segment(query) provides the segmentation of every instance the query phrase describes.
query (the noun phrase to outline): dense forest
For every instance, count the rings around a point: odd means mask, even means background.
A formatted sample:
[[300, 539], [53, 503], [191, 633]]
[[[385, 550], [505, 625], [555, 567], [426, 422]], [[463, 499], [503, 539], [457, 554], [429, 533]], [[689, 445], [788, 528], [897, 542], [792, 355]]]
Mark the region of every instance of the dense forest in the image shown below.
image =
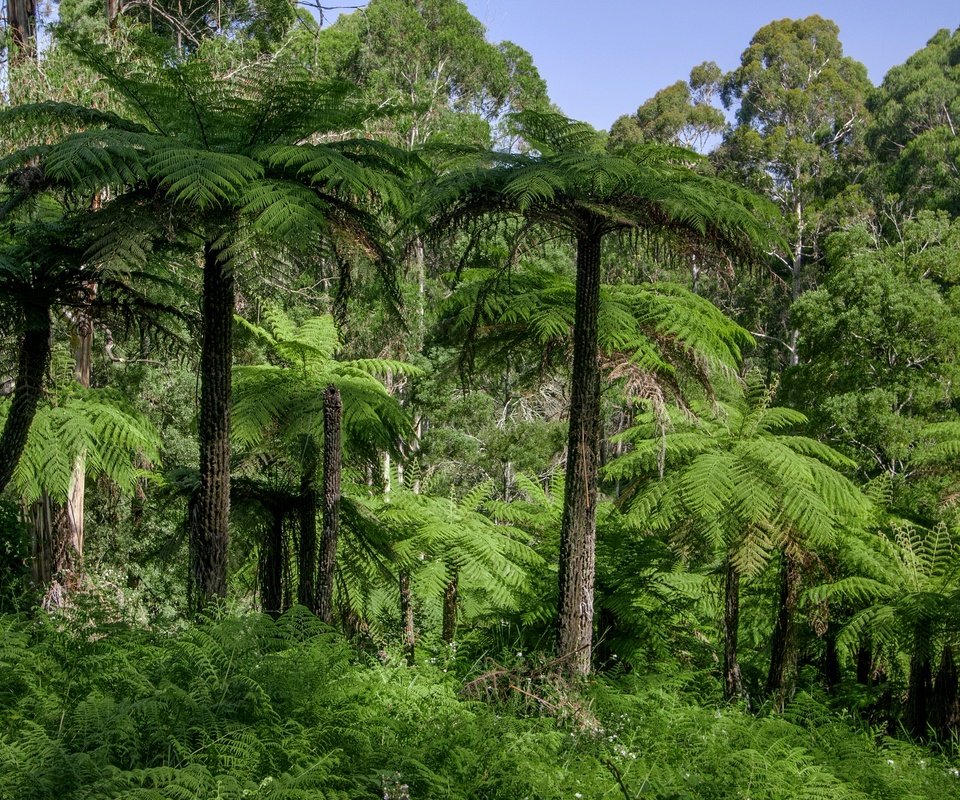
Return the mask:
[[523, 46], [492, 42], [461, 0], [374, 0], [333, 20], [286, 0], [61, 0], [54, 8], [7, 0], [0, 49], [0, 790], [2, 799], [427, 798], [960, 798], [960, 297], [960, 31], [930, 31], [929, 43], [873, 86], [863, 65], [844, 54], [837, 25], [818, 16], [772, 21], [756, 32], [730, 73], [707, 61], [602, 131], [563, 116]]

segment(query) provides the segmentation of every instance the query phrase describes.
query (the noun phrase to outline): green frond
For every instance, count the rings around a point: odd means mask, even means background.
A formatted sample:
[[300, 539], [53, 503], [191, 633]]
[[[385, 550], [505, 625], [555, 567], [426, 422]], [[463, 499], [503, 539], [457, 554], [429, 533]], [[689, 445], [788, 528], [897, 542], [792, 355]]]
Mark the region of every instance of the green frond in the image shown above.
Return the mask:
[[66, 502], [74, 466], [83, 457], [87, 474], [92, 478], [105, 477], [117, 485], [122, 491], [132, 492], [140, 478], [150, 476], [140, 465], [146, 462], [158, 467], [160, 459], [160, 438], [152, 423], [117, 392], [109, 389], [86, 389], [71, 387], [54, 405], [42, 406], [38, 411], [30, 431], [25, 449], [14, 475], [14, 486], [27, 503], [32, 502], [47, 494], [59, 502]]
[[95, 126], [135, 133], [145, 133], [149, 130], [138, 123], [124, 118], [112, 112], [60, 101], [47, 101], [38, 103], [29, 103], [14, 105], [0, 111], [0, 125], [7, 123], [24, 124], [47, 131], [51, 125], [56, 125], [62, 131], [85, 129]]

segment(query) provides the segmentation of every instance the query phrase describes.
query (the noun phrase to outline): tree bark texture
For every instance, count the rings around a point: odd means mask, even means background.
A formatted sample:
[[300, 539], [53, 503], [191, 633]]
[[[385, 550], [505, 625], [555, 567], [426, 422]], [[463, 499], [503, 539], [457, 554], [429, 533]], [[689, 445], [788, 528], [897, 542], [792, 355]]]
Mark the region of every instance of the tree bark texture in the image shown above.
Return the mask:
[[68, 538], [65, 505], [55, 502], [48, 494], [43, 494], [40, 499], [31, 505], [27, 514], [31, 535], [32, 578], [35, 586], [42, 590], [43, 594], [42, 606], [46, 608], [61, 607], [65, 598], [65, 588], [60, 579], [63, 572], [70, 573], [72, 566], [71, 552], [67, 546]]
[[772, 699], [776, 710], [782, 711], [793, 689], [797, 664], [797, 634], [795, 622], [795, 612], [799, 597], [801, 578], [800, 562], [786, 549], [781, 558], [779, 597], [775, 624], [771, 642], [771, 657], [766, 686], [766, 692]]
[[445, 643], [452, 644], [455, 640], [458, 611], [458, 571], [457, 567], [449, 566], [451, 577], [445, 588], [444, 592], [442, 622], [442, 638]]
[[15, 390], [0, 440], [0, 493], [4, 490], [11, 479], [23, 452], [42, 392], [43, 382], [50, 356], [51, 324], [49, 310], [45, 308], [40, 317], [40, 324], [26, 330], [20, 342]]
[[948, 645], [943, 648], [939, 667], [933, 685], [931, 723], [941, 741], [950, 741], [951, 736], [960, 730], [960, 686], [958, 686], [958, 672], [952, 647]]
[[726, 564], [723, 627], [724, 631], [724, 693], [727, 700], [742, 698], [746, 701], [747, 697], [738, 660], [739, 596], [740, 576], [731, 558], [728, 557]]
[[341, 437], [343, 406], [339, 390], [332, 384], [326, 388], [324, 400], [324, 447], [323, 470], [323, 526], [318, 574], [317, 601], [318, 616], [329, 625], [333, 622], [333, 593], [338, 537], [341, 490], [342, 452]]
[[408, 570], [401, 570], [399, 574], [399, 583], [400, 605], [403, 633], [403, 646], [408, 666], [415, 666], [415, 634], [413, 601], [410, 580], [410, 574]]
[[230, 423], [233, 314], [235, 305], [235, 281], [232, 267], [226, 255], [210, 241], [204, 247], [201, 372], [199, 429], [200, 453], [200, 483], [193, 528], [193, 600], [198, 611], [214, 599], [226, 597], [228, 560], [230, 503]]
[[316, 614], [317, 608], [316, 576], [317, 572], [317, 499], [316, 482], [317, 460], [316, 445], [313, 437], [308, 435], [304, 440], [304, 448], [299, 498], [300, 535], [298, 551], [298, 603]]
[[872, 660], [871, 643], [868, 641], [861, 644], [857, 650], [856, 663], [856, 678], [858, 684], [865, 685], [869, 685], [872, 671]]
[[270, 519], [264, 537], [260, 559], [260, 590], [262, 611], [275, 619], [279, 617], [284, 609], [283, 598], [284, 535], [284, 510], [279, 507], [270, 508]]
[[577, 236], [577, 272], [573, 362], [564, 505], [561, 529], [556, 651], [564, 672], [571, 676], [581, 676], [590, 673], [595, 562], [597, 485], [600, 424], [600, 376], [598, 346], [601, 234], [597, 232]]
[[34, 0], [7, 0], [7, 22], [11, 33], [14, 50], [10, 58], [12, 64], [35, 58], [37, 54], [36, 43], [36, 6]]
[[927, 737], [930, 709], [930, 702], [933, 686], [933, 681], [931, 660], [928, 653], [915, 654], [911, 659], [907, 701], [906, 706], [906, 720], [907, 728], [913, 736], [919, 740], [923, 740]]
[[[73, 566], [77, 569], [82, 569], [82, 563], [84, 544], [84, 511], [86, 452], [81, 452], [74, 463], [66, 506], [67, 544], [73, 551]], [[93, 323], [88, 315], [80, 313], [74, 322], [71, 334], [71, 342], [74, 358], [74, 378], [81, 387], [89, 389], [91, 384], [93, 332]]]

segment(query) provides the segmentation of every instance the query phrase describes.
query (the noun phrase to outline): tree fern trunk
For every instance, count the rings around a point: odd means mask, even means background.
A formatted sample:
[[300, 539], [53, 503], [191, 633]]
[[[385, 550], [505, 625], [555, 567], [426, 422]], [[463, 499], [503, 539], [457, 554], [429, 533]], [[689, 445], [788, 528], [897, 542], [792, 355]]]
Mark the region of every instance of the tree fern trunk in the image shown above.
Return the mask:
[[304, 447], [299, 499], [299, 509], [300, 535], [298, 553], [298, 603], [308, 608], [311, 612], [316, 613], [317, 609], [316, 575], [317, 571], [317, 528], [316, 524], [317, 508], [316, 475], [317, 463], [316, 444], [311, 434], [304, 438]]
[[202, 609], [213, 599], [226, 597], [229, 540], [230, 490], [230, 415], [233, 317], [235, 302], [235, 283], [232, 267], [226, 255], [213, 243], [207, 242], [204, 247], [203, 301], [200, 414], [199, 419], [200, 460], [200, 484], [195, 515], [192, 577], [194, 582], [193, 598], [197, 609]]
[[415, 634], [413, 600], [412, 595], [409, 570], [404, 569], [399, 572], [399, 587], [401, 615], [403, 630], [403, 646], [408, 666], [415, 666]]
[[724, 693], [727, 700], [741, 698], [746, 701], [747, 697], [738, 660], [739, 598], [740, 576], [731, 558], [727, 557], [725, 574], [725, 592], [723, 626], [724, 630]]
[[451, 577], [444, 590], [442, 625], [442, 638], [445, 643], [450, 644], [454, 642], [456, 633], [458, 609], [458, 568], [450, 566]]
[[776, 621], [771, 641], [771, 658], [765, 691], [772, 699], [776, 710], [782, 711], [793, 687], [797, 664], [797, 652], [795, 612], [799, 597], [800, 581], [800, 564], [794, 556], [785, 550], [782, 556], [780, 571], [780, 587]]
[[260, 561], [260, 589], [262, 610], [275, 619], [283, 612], [283, 557], [284, 509], [278, 505], [270, 508], [270, 520], [264, 536]]
[[317, 602], [318, 616], [329, 625], [333, 623], [333, 592], [338, 535], [341, 492], [342, 448], [341, 443], [342, 412], [343, 408], [340, 393], [336, 386], [332, 384], [327, 387], [324, 402], [323, 523], [323, 528], [318, 575], [318, 597]]
[[48, 309], [44, 309], [39, 316], [38, 324], [26, 330], [20, 343], [15, 390], [0, 440], [0, 493], [4, 490], [11, 479], [25, 447], [30, 427], [37, 410], [37, 406], [42, 395], [42, 386], [50, 356], [51, 323]]
[[825, 647], [823, 669], [824, 679], [828, 689], [832, 689], [839, 685], [842, 679], [842, 673], [836, 639], [836, 632], [833, 625], [826, 631], [824, 643]]
[[952, 735], [960, 731], [960, 685], [958, 685], [958, 673], [952, 647], [946, 644], [943, 649], [939, 666], [933, 686], [933, 692], [931, 700], [931, 723], [941, 741], [950, 741]]
[[601, 232], [579, 234], [577, 241], [577, 273], [573, 363], [564, 504], [561, 529], [561, 545], [559, 563], [559, 591], [556, 650], [564, 671], [572, 676], [585, 675], [590, 672], [594, 590], [598, 453], [600, 426], [600, 376], [598, 350]]
[[73, 578], [76, 566], [75, 554], [70, 546], [66, 505], [55, 501], [50, 495], [45, 493], [30, 508], [28, 516], [33, 555], [33, 573], [35, 585], [42, 590], [41, 607], [46, 610], [61, 608], [65, 605], [69, 592], [75, 589]]
[[[930, 696], [932, 692], [932, 669], [929, 655], [924, 653], [915, 655], [911, 658], [909, 683], [906, 713], [907, 728], [916, 739], [923, 740], [927, 738], [930, 708]], [[921, 638], [922, 645], [930, 643]]]
[[868, 685], [870, 681], [872, 664], [871, 644], [868, 640], [860, 645], [857, 651], [856, 662], [856, 679], [859, 684], [864, 685]]

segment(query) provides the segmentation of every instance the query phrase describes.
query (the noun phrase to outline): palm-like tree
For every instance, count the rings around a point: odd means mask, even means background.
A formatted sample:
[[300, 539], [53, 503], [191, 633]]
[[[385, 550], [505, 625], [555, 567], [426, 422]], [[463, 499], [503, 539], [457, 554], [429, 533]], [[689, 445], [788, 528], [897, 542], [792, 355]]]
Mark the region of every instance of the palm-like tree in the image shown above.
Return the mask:
[[[99, 247], [96, 253], [90, 250], [90, 230], [96, 228], [92, 214], [84, 213], [79, 215], [67, 215], [51, 220], [36, 219], [14, 227], [13, 235], [0, 245], [0, 327], [7, 333], [17, 333], [19, 340], [14, 395], [0, 437], [0, 492], [6, 487], [15, 473], [43, 392], [44, 379], [50, 356], [53, 331], [53, 312], [60, 307], [80, 313], [100, 316], [110, 301], [126, 307], [137, 306], [140, 300], [131, 280], [135, 269], [120, 278], [113, 270], [115, 253], [109, 245]], [[108, 296], [97, 301], [85, 289], [90, 281], [106, 283]]]
[[598, 339], [603, 241], [610, 235], [640, 232], [670, 243], [678, 252], [689, 246], [744, 258], [753, 256], [757, 244], [769, 238], [767, 206], [747, 192], [690, 168], [697, 157], [688, 151], [654, 146], [635, 147], [618, 154], [606, 153], [591, 128], [553, 115], [525, 113], [517, 118], [527, 140], [536, 150], [528, 154], [488, 153], [479, 167], [454, 171], [440, 179], [424, 206], [433, 224], [441, 228], [463, 224], [478, 217], [518, 217], [568, 232], [576, 242], [576, 278], [574, 332], [564, 512], [562, 523], [556, 648], [569, 674], [589, 673], [593, 620], [597, 487], [600, 428], [600, 369]]
[[[312, 317], [297, 325], [278, 309], [270, 307], [264, 314], [265, 327], [238, 320], [254, 342], [267, 350], [273, 363], [234, 367], [233, 437], [241, 449], [254, 454], [269, 436], [280, 443], [290, 455], [299, 480], [300, 526], [298, 562], [298, 601], [331, 623], [333, 614], [333, 586], [339, 516], [341, 447], [349, 456], [353, 467], [376, 461], [379, 452], [399, 455], [401, 443], [412, 434], [409, 419], [376, 375], [393, 374], [416, 374], [418, 370], [402, 362], [377, 359], [336, 360], [340, 344], [335, 324], [330, 316]], [[322, 467], [323, 529], [320, 542], [318, 570], [316, 523], [318, 501], [316, 483], [321, 451], [324, 455]], [[272, 555], [267, 558], [278, 569], [279, 560]], [[267, 581], [271, 586], [277, 583], [276, 576]]]
[[[400, 600], [408, 662], [414, 662], [413, 595], [432, 602], [442, 597], [442, 638], [449, 643], [454, 641], [460, 610], [474, 618], [518, 609], [520, 599], [528, 595], [529, 570], [542, 564], [540, 556], [530, 546], [530, 534], [508, 523], [499, 512], [505, 504], [491, 500], [493, 485], [490, 481], [480, 484], [458, 499], [438, 497], [410, 490], [398, 483], [388, 494], [358, 498], [368, 522], [389, 533], [390, 539], [389, 557], [400, 578]], [[354, 599], [361, 599], [366, 593], [353, 589]], [[353, 536], [362, 533], [360, 526], [354, 525]], [[356, 571], [351, 584], [357, 588]]]
[[[960, 569], [960, 545], [955, 534], [942, 524], [927, 529], [903, 520], [893, 519], [889, 521], [889, 534], [872, 534], [862, 538], [855, 553], [855, 574], [812, 589], [807, 593], [811, 602], [842, 601], [859, 608], [838, 636], [837, 645], [852, 652], [867, 645], [872, 650], [874, 659], [882, 663], [885, 651], [894, 655], [885, 665], [888, 671], [896, 668], [898, 656], [904, 654], [909, 677], [907, 704], [907, 727], [916, 737], [925, 737], [931, 724], [939, 734], [948, 735], [960, 721], [960, 710], [955, 653], [960, 644], [960, 594], [956, 582]], [[940, 663], [935, 677], [934, 668]]]
[[200, 486], [192, 533], [198, 558], [193, 575], [199, 605], [225, 594], [229, 529], [231, 357], [236, 272], [253, 261], [264, 269], [335, 242], [338, 247], [356, 247], [383, 263], [382, 230], [370, 208], [402, 202], [392, 150], [370, 141], [347, 138], [343, 131], [356, 130], [366, 111], [351, 101], [348, 86], [320, 82], [305, 70], [280, 58], [230, 71], [212, 46], [187, 56], [172, 55], [165, 44], [149, 40], [135, 62], [110, 49], [76, 42], [68, 43], [128, 109], [130, 117], [54, 103], [21, 106], [2, 113], [0, 121], [27, 120], [38, 130], [37, 141], [0, 160], [0, 171], [35, 163], [42, 175], [41, 187], [71, 190], [89, 198], [106, 189], [129, 212], [122, 236], [135, 240], [138, 222], [192, 246], [203, 267], [200, 436]]
[[[724, 685], [727, 698], [746, 697], [737, 656], [740, 578], [759, 573], [779, 550], [783, 558], [798, 561], [803, 552], [832, 547], [846, 527], [865, 521], [871, 510], [870, 502], [839, 470], [853, 464], [823, 442], [789, 432], [807, 421], [799, 412], [770, 405], [771, 395], [757, 379], [750, 379], [747, 396], [734, 404], [723, 404], [720, 418], [701, 417], [697, 422], [678, 415], [665, 433], [656, 429], [650, 418], [623, 435], [633, 446], [632, 451], [609, 464], [604, 472], [609, 478], [629, 482], [621, 500], [628, 522], [639, 531], [655, 531], [669, 535], [677, 548], [709, 562], [721, 558], [724, 575]], [[790, 646], [797, 595], [794, 590], [776, 620], [789, 652], [783, 653], [774, 645], [770, 671], [788, 670], [796, 658]]]

